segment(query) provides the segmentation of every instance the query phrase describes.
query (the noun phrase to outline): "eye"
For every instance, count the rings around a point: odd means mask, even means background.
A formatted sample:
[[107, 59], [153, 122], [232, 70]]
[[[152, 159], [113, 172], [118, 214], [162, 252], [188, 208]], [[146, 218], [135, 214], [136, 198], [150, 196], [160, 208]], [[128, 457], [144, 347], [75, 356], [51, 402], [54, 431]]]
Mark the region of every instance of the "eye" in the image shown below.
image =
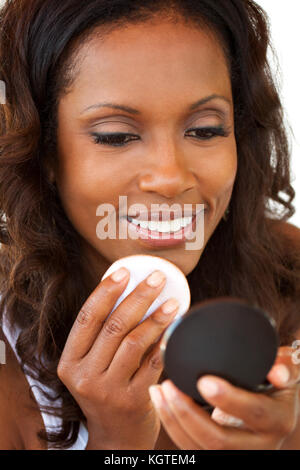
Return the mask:
[[230, 134], [229, 130], [225, 129], [222, 125], [218, 127], [194, 128], [190, 129], [186, 132], [196, 132], [196, 135], [191, 137], [195, 137], [199, 140], [209, 140], [217, 136], [228, 137]]
[[[97, 133], [92, 133], [93, 139], [96, 144], [103, 145], [108, 145], [116, 147], [120, 147], [125, 145], [134, 140], [138, 140], [138, 136], [132, 134], [118, 133], [101, 134]], [[129, 140], [128, 137], [132, 137]]]
[[[121, 147], [126, 145], [130, 142], [139, 139], [139, 137], [133, 134], [119, 133], [99, 134], [101, 133], [92, 133], [91, 135], [95, 144], [101, 145], [105, 145], [115, 147]], [[195, 138], [199, 140], [209, 140], [217, 136], [221, 136], [226, 137], [231, 133], [222, 126], [219, 127], [193, 128], [188, 130], [188, 132], [196, 132]]]

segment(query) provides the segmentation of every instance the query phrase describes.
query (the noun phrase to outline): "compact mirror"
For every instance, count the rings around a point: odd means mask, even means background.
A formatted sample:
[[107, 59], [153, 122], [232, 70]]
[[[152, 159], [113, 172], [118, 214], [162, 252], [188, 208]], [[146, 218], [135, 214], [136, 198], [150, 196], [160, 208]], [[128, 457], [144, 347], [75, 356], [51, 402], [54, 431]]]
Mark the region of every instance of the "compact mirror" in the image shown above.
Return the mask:
[[223, 297], [202, 302], [195, 305], [181, 318], [172, 323], [165, 332], [162, 339], [161, 348], [164, 364], [164, 373], [177, 387], [190, 396], [197, 402], [205, 407], [211, 407], [200, 394], [196, 386], [197, 380], [202, 376], [208, 374], [218, 376], [227, 380], [234, 385], [256, 392], [267, 392], [274, 388], [266, 377], [275, 360], [279, 343], [274, 321], [266, 312], [255, 306], [250, 305], [241, 299], [228, 297]]

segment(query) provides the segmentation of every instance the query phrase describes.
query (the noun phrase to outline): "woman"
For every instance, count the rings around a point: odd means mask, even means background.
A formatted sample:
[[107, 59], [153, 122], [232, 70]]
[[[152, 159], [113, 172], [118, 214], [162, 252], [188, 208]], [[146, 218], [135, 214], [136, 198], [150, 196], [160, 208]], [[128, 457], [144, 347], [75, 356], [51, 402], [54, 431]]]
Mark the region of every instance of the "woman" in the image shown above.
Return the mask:
[[[300, 366], [292, 362], [293, 340], [300, 339], [299, 294], [299, 229], [285, 221], [294, 214], [294, 194], [289, 175], [290, 157], [281, 104], [266, 58], [269, 35], [265, 13], [253, 0], [154, 1], [90, 0], [8, 0], [1, 13], [1, 78], [7, 85], [7, 103], [1, 107], [1, 293], [2, 337], [7, 347], [6, 365], [1, 366], [0, 448], [18, 449], [75, 448], [98, 449], [271, 449], [300, 448], [298, 408]], [[193, 303], [227, 294], [243, 298], [266, 309], [275, 319], [280, 340], [277, 361], [267, 377], [277, 388], [271, 396], [247, 392], [212, 376], [207, 393], [200, 387], [209, 377], [199, 380], [199, 389], [215, 408], [212, 416], [165, 380], [157, 342], [178, 311], [172, 301], [163, 312], [163, 305], [142, 323], [138, 323], [165, 284], [158, 272], [149, 280], [145, 280], [107, 317], [129, 281], [127, 270], [99, 282], [113, 261], [132, 254], [153, 254], [175, 263], [188, 278]], [[122, 216], [117, 225], [133, 230], [126, 213], [117, 206], [121, 194], [129, 204], [143, 204], [149, 212], [153, 204], [204, 205], [204, 245], [188, 251], [183, 243], [158, 245], [152, 240], [98, 236], [98, 205], [109, 204]], [[221, 416], [238, 418], [240, 426], [224, 426]], [[283, 207], [278, 215], [267, 203], [271, 199]], [[222, 393], [209, 397], [213, 384], [222, 386]]]

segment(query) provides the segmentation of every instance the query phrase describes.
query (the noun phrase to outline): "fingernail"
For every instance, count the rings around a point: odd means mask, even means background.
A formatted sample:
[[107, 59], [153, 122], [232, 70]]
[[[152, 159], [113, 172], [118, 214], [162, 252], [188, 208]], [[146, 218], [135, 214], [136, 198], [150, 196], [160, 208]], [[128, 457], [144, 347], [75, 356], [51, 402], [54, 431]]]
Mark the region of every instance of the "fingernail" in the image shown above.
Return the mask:
[[111, 276], [111, 279], [115, 282], [120, 282], [128, 276], [128, 271], [127, 269], [122, 267], [123, 268], [121, 268], [113, 273]]
[[228, 417], [221, 409], [216, 407], [213, 411], [211, 415], [211, 418], [215, 420], [221, 424], [225, 424]]
[[205, 377], [198, 382], [200, 390], [200, 392], [204, 394], [205, 396], [210, 397], [217, 395], [219, 392], [219, 388], [218, 384], [214, 381]]
[[282, 364], [280, 364], [275, 367], [274, 368], [275, 373], [278, 378], [279, 378], [281, 382], [285, 383], [288, 382], [290, 375], [288, 368], [284, 365]]
[[152, 385], [152, 386], [149, 387], [149, 392], [151, 400], [156, 408], [157, 406], [158, 408], [163, 406], [163, 402], [161, 394], [157, 386]]
[[158, 271], [155, 271], [147, 278], [146, 283], [151, 287], [157, 287], [165, 280], [165, 276], [162, 272]]
[[226, 420], [225, 424], [226, 424], [233, 427], [243, 427], [245, 425], [244, 421], [238, 418], [232, 416], [228, 416], [228, 418], [226, 418]]
[[225, 425], [236, 427], [240, 427], [244, 426], [244, 422], [240, 419], [230, 415], [224, 412], [219, 408], [215, 408], [212, 413], [211, 418], [213, 419], [220, 424]]
[[177, 400], [178, 396], [176, 389], [174, 387], [171, 382], [167, 381], [164, 381], [162, 384], [162, 388], [165, 395], [169, 400]]
[[162, 309], [163, 313], [168, 314], [170, 314], [174, 312], [179, 306], [179, 305], [178, 301], [174, 298], [175, 299], [169, 299], [162, 307]]

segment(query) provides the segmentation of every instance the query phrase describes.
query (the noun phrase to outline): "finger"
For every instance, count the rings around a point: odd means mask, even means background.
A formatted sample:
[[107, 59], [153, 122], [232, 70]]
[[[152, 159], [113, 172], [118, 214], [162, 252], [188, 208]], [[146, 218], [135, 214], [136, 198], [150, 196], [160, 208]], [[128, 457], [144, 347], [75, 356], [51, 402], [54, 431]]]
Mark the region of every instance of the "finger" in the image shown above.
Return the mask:
[[300, 360], [298, 364], [298, 361], [294, 358], [296, 358], [295, 349], [285, 346], [280, 348], [279, 349], [275, 361], [272, 367], [267, 376], [267, 379], [276, 387], [280, 389], [282, 388], [286, 388], [300, 382]]
[[136, 372], [131, 378], [131, 382], [133, 386], [137, 389], [142, 390], [147, 390], [152, 385], [156, 384], [161, 379], [164, 368], [164, 363], [162, 355], [161, 346], [163, 342], [164, 338], [162, 333], [155, 344], [150, 349], [144, 356], [141, 364], [139, 368]]
[[167, 433], [171, 439], [179, 449], [186, 450], [202, 450], [185, 431], [184, 431], [175, 418], [168, 405], [163, 395], [160, 390], [160, 386], [150, 386], [149, 391], [150, 397], [158, 415]]
[[[198, 448], [217, 450], [222, 449], [255, 449], [259, 448], [263, 445], [263, 439], [259, 439], [257, 435], [247, 430], [239, 430], [218, 425], [206, 412], [189, 397], [182, 392], [169, 380], [163, 382], [161, 386], [154, 386], [159, 387], [164, 399], [161, 403], [161, 407], [166, 402], [171, 411], [174, 418], [168, 417], [168, 421], [163, 421], [167, 432], [172, 436], [176, 429], [179, 426]], [[162, 413], [160, 408], [159, 412]]]
[[197, 383], [197, 387], [201, 395], [212, 405], [219, 408], [224, 412], [234, 417], [243, 421], [246, 427], [255, 432], [267, 433], [271, 433], [282, 428], [282, 432], [288, 424], [288, 420], [292, 418], [288, 401], [280, 403], [273, 398], [260, 393], [255, 393], [237, 387], [218, 377], [208, 375], [201, 377]]
[[154, 271], [131, 292], [119, 305], [104, 323], [102, 328], [88, 355], [91, 361], [96, 365], [99, 372], [106, 370], [109, 366], [122, 341], [132, 329], [136, 327], [138, 323], [143, 317], [155, 299], [160, 293], [165, 285], [166, 279], [165, 275], [159, 271]]
[[145, 356], [141, 366], [131, 378], [131, 383], [133, 387], [139, 390], [147, 390], [152, 385], [157, 384], [162, 374], [164, 368], [163, 357], [162, 359], [161, 348], [162, 338], [161, 338]]
[[[178, 301], [174, 298], [167, 301], [162, 305], [153, 313], [133, 330], [124, 338], [111, 363], [107, 371], [108, 374], [113, 374], [121, 380], [125, 380], [129, 381], [139, 368], [146, 352], [158, 339], [173, 320], [178, 311], [179, 305]], [[150, 371], [155, 370], [156, 374], [160, 374], [164, 366], [161, 360], [159, 365], [154, 357], [152, 360], [150, 358]]]
[[[115, 304], [127, 285], [130, 275], [129, 271], [125, 268], [122, 268], [108, 277], [98, 284], [94, 291], [90, 295], [81, 308], [70, 331], [62, 354], [61, 359], [68, 362], [80, 359], [87, 354], [95, 340], [99, 332], [106, 317], [113, 308]], [[124, 273], [124, 278], [120, 277]], [[116, 276], [118, 271], [119, 277]]]

